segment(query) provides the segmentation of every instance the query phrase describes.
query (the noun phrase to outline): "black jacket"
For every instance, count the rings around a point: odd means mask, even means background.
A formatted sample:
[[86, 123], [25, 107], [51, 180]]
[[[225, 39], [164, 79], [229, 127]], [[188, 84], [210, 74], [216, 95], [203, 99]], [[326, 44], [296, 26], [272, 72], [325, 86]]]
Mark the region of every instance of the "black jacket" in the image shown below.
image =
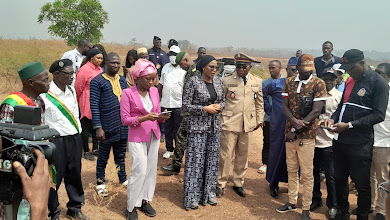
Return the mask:
[[362, 77], [357, 81], [355, 83], [347, 102], [344, 102], [345, 90], [344, 92], [342, 100], [334, 114], [331, 117], [336, 123], [340, 121], [345, 123], [352, 122], [353, 128], [339, 134], [338, 141], [347, 144], [363, 144], [369, 142], [373, 142], [374, 132], [372, 126], [383, 121], [385, 117], [388, 102], [389, 88], [385, 79], [377, 73], [370, 69], [364, 73]]

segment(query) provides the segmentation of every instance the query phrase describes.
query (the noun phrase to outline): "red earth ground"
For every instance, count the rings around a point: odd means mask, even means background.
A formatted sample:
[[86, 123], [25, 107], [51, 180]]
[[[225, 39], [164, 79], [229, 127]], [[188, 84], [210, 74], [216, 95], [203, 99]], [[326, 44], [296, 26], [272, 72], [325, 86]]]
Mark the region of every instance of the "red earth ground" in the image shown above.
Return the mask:
[[[154, 197], [151, 203], [158, 215], [152, 219], [208, 219], [206, 220], [222, 219], [299, 219], [301, 211], [301, 199], [298, 200], [298, 207], [297, 211], [283, 214], [278, 213], [274, 210], [288, 201], [287, 188], [287, 184], [280, 184], [280, 199], [274, 199], [269, 195], [268, 184], [265, 178], [265, 174], [258, 174], [257, 171], [261, 164], [262, 135], [262, 131], [255, 131], [254, 139], [250, 147], [249, 156], [249, 167], [246, 175], [244, 187], [247, 193], [247, 197], [243, 198], [238, 196], [232, 189], [231, 181], [225, 189], [225, 193], [223, 197], [218, 199], [218, 205], [214, 207], [209, 205], [205, 206], [200, 206], [199, 209], [187, 211], [183, 208], [183, 168], [179, 175], [166, 176], [161, 170], [161, 166], [170, 163], [172, 159], [163, 159], [162, 155], [165, 151], [165, 143], [160, 144], [156, 189]], [[98, 197], [94, 189], [96, 181], [95, 176], [95, 171], [96, 161], [88, 161], [82, 158], [82, 175], [85, 194], [85, 204], [81, 210], [93, 220], [104, 220], [125, 219], [124, 213], [125, 213], [127, 201], [127, 193], [126, 188], [119, 184], [118, 178], [116, 173], [112, 153], [106, 169], [107, 185], [109, 192], [109, 196], [105, 198]], [[66, 202], [68, 201], [64, 185], [62, 183], [59, 194], [62, 216], [66, 214]], [[312, 219], [327, 219], [327, 215], [328, 209], [324, 206], [312, 213]], [[356, 193], [354, 190], [350, 195], [351, 209], [356, 207]], [[126, 169], [128, 174], [130, 169], [130, 161], [128, 153], [126, 159]], [[325, 182], [322, 182], [322, 186], [323, 198], [326, 198], [326, 189]], [[139, 219], [150, 219], [142, 213], [138, 211]], [[323, 203], [326, 204], [326, 199], [323, 199]], [[350, 219], [356, 219], [355, 215]]]

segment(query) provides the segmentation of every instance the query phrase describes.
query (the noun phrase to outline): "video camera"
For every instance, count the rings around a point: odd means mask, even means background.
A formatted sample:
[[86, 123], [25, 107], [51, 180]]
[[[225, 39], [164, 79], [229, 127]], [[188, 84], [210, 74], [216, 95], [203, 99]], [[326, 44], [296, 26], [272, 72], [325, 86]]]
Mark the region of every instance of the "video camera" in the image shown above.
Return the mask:
[[0, 162], [0, 200], [5, 205], [12, 205], [20, 202], [23, 194], [21, 181], [18, 175], [13, 171], [12, 164], [14, 161], [18, 161], [23, 165], [30, 176], [33, 174], [37, 159], [35, 155], [32, 151], [33, 148], [39, 149], [48, 161], [50, 166], [56, 162], [55, 154], [56, 146], [47, 140], [61, 136], [58, 131], [49, 127], [48, 125], [41, 125], [41, 109], [37, 107], [18, 105], [14, 107], [14, 122], [0, 122], [0, 133], [2, 140], [2, 148]]

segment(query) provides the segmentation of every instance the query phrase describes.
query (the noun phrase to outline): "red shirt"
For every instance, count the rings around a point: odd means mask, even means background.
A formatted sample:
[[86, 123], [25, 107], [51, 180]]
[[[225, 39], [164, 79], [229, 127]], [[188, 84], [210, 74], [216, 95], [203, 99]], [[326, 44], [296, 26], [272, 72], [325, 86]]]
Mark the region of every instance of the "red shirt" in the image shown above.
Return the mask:
[[77, 100], [79, 105], [80, 111], [80, 119], [84, 117], [87, 117], [88, 119], [92, 119], [92, 116], [90, 106], [90, 81], [99, 74], [103, 72], [102, 68], [98, 66], [96, 66], [90, 62], [87, 62], [86, 64], [81, 67], [77, 74], [75, 84], [75, 88], [77, 96]]

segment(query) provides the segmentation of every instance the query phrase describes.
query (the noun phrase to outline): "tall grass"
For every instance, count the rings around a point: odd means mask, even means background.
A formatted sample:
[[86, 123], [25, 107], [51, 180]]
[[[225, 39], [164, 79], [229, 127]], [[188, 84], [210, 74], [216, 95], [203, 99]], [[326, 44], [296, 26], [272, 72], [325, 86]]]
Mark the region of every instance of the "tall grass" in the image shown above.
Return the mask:
[[[34, 39], [26, 40], [12, 40], [0, 38], [0, 94], [6, 94], [12, 91], [20, 90], [21, 86], [17, 71], [24, 65], [30, 62], [37, 61], [41, 61], [46, 68], [48, 69], [53, 62], [61, 58], [64, 52], [74, 49], [73, 47], [69, 47], [63, 40], [38, 40]], [[122, 45], [118, 44], [102, 43], [108, 53], [114, 51], [120, 55], [122, 64], [124, 64], [127, 52], [131, 49], [136, 49], [141, 46]], [[250, 71], [263, 79], [269, 78], [268, 65], [272, 59], [268, 58], [255, 58], [263, 62], [262, 67], [255, 67]], [[213, 53], [212, 50], [210, 54], [217, 58], [228, 57], [233, 57], [235, 54], [225, 54]], [[196, 57], [196, 51], [186, 51], [195, 59]], [[282, 60], [283, 67], [288, 61], [284, 59]], [[163, 49], [167, 51], [167, 47]], [[122, 73], [122, 68], [119, 72]]]

